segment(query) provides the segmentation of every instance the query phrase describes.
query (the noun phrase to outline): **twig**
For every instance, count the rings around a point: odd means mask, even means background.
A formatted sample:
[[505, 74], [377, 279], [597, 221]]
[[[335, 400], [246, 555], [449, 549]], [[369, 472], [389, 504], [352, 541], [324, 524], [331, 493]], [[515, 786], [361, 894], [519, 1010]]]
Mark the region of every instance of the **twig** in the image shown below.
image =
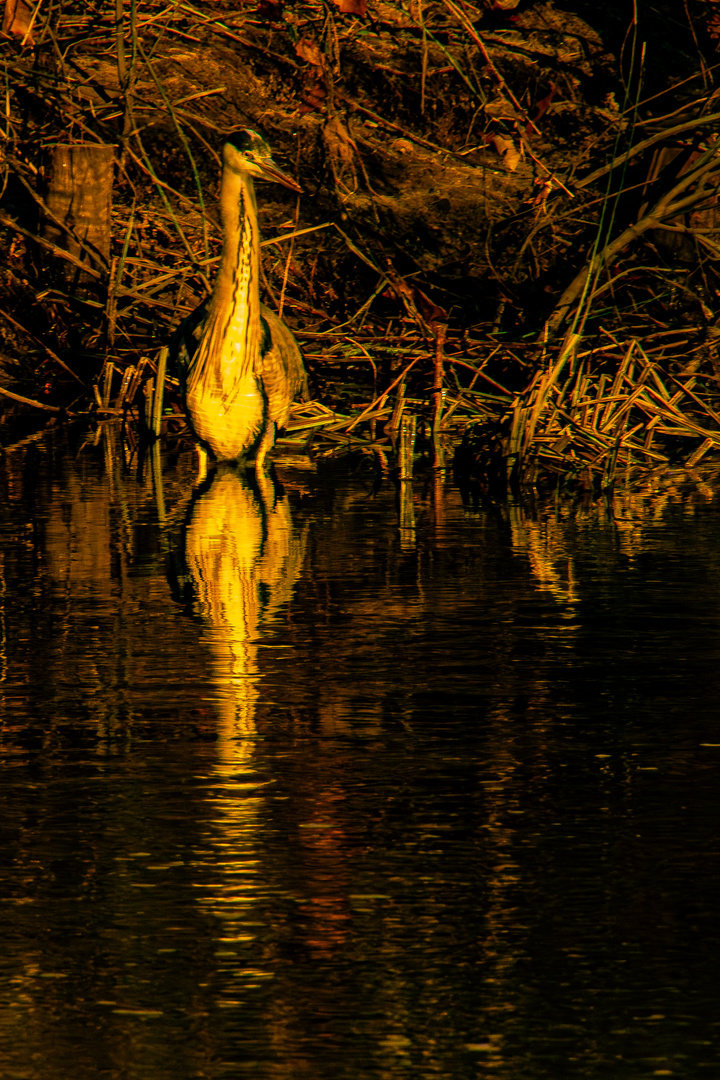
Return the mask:
[[382, 403], [393, 389], [403, 380], [411, 369], [417, 362], [419, 358], [416, 357], [408, 364], [397, 378], [388, 386], [386, 390], [369, 405], [349, 424], [346, 430], [348, 432], [364, 419], [368, 418], [368, 414], [374, 409], [380, 407]]
[[[44, 411], [55, 413], [61, 413], [65, 411], [61, 408], [56, 406], [52, 406], [17, 394], [5, 388], [0, 386], [0, 394], [22, 404], [34, 407]], [[75, 415], [72, 413], [65, 413], [69, 416]]]

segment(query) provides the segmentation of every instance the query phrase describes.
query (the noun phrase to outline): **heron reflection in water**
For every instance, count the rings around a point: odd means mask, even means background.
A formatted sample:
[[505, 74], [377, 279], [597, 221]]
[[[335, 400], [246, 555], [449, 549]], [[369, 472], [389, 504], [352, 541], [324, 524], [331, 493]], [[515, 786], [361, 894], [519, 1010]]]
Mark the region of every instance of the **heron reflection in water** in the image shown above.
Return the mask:
[[294, 531], [288, 499], [269, 476], [263, 474], [257, 488], [232, 466], [221, 464], [204, 486], [198, 487], [185, 524], [177, 585], [181, 587], [177, 595], [202, 621], [213, 659], [211, 675], [218, 691], [219, 711], [218, 771], [228, 776], [248, 766], [256, 728], [255, 713], [259, 692], [258, 645], [283, 605], [289, 601], [303, 562], [306, 533]]
[[289, 328], [260, 301], [259, 276], [260, 265], [258, 216], [253, 178], [276, 182], [296, 192], [302, 191], [297, 182], [274, 163], [269, 147], [255, 131], [244, 130], [230, 136], [224, 145], [220, 200], [224, 242], [218, 271], [210, 297], [181, 324], [170, 342], [170, 362], [179, 370], [188, 422], [200, 446], [217, 460], [244, 463], [249, 452], [256, 451], [256, 471], [263, 469], [267, 453], [274, 445], [276, 430], [286, 425], [293, 399], [307, 396], [307, 379], [299, 347]]

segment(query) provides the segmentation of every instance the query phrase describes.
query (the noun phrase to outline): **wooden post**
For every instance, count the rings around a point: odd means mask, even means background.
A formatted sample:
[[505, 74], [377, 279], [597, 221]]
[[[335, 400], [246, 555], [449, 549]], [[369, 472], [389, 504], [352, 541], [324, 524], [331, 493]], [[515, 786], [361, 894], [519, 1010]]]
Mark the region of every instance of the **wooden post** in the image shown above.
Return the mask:
[[[115, 146], [99, 144], [60, 144], [51, 148], [46, 168], [46, 204], [48, 212], [42, 222], [42, 232], [45, 238], [76, 257], [93, 269], [105, 275], [109, 267], [111, 236], [111, 211], [115, 153]], [[63, 280], [86, 287], [94, 279], [89, 275], [85, 275], [72, 264], [63, 262], [60, 274]]]

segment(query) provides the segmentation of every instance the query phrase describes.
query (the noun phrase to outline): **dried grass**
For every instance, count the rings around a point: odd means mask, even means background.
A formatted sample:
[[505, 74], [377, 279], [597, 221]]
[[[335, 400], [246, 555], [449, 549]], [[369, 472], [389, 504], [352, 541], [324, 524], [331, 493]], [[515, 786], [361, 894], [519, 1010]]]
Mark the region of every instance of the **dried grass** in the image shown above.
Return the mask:
[[[393, 455], [406, 418], [417, 424], [416, 450], [441, 467], [445, 450], [463, 440], [466, 465], [479, 484], [498, 490], [494, 476], [516, 491], [551, 484], [606, 488], [640, 481], [652, 470], [679, 465], [691, 469], [720, 449], [720, 344], [713, 301], [720, 236], [716, 205], [720, 119], [713, 97], [699, 96], [654, 132], [638, 119], [640, 101], [589, 108], [568, 76], [563, 104], [552, 90], [532, 99], [523, 64], [536, 71], [543, 50], [524, 61], [522, 30], [496, 34], [484, 29], [482, 7], [450, 0], [409, 13], [402, 4], [382, 6], [394, 34], [385, 36], [315, 0], [293, 6], [288, 23], [265, 27], [252, 5], [225, 7], [143, 0], [107, 5], [63, 0], [50, 18], [39, 4], [31, 32], [41, 65], [17, 36], [6, 38], [2, 181], [43, 213], [40, 150], [62, 140], [119, 145], [111, 261], [106, 276], [44, 238], [8, 200], [0, 212], [0, 226], [29, 252], [37, 247], [92, 276], [97, 285], [82, 297], [67, 286], [37, 287], [36, 304], [55, 318], [56, 335], [31, 333], [32, 318], [1, 316], [37, 358], [39, 378], [76, 384], [62, 405], [47, 405], [21, 387], [5, 392], [44, 409], [68, 408], [80, 384], [86, 394], [71, 411], [101, 418], [124, 417], [128, 426], [176, 436], [182, 422], [175, 385], [157, 369], [170, 330], [208, 291], [221, 245], [213, 208], [218, 144], [231, 123], [254, 122], [241, 91], [208, 65], [206, 85], [190, 87], [178, 74], [185, 55], [211, 56], [218, 43], [268, 64], [257, 77], [258, 117], [271, 114], [284, 135], [304, 124], [306, 187], [326, 193], [311, 215], [308, 197], [291, 223], [274, 214], [274, 236], [264, 242], [267, 292], [299, 335], [318, 394], [315, 402], [295, 407], [287, 436], [311, 439], [313, 453]], [[421, 177], [444, 177], [452, 213], [475, 207], [456, 203], [469, 178], [492, 177], [493, 199], [481, 200], [482, 185], [472, 189], [486, 244], [463, 256], [492, 303], [455, 296], [457, 282], [433, 267], [406, 259], [401, 228], [417, 206], [429, 217], [431, 204], [383, 188], [372, 158], [384, 153], [383, 166], [417, 165]], [[419, 108], [391, 113], [381, 97], [372, 98], [366, 70], [409, 87], [415, 69]], [[661, 234], [695, 246], [696, 262], [677, 266], [649, 258]], [[584, 116], [577, 147], [563, 148], [551, 125], [565, 106]], [[550, 280], [547, 302], [533, 324], [522, 299]], [[432, 108], [430, 85], [453, 87], [454, 113]], [[693, 139], [692, 152], [673, 166], [652, 156]], [[643, 190], [642, 206], [628, 222], [619, 208], [636, 188]], [[351, 54], [357, 67], [352, 95], [342, 79]], [[651, 108], [672, 114], [673, 102], [661, 97]], [[142, 389], [149, 378], [166, 393], [149, 395]], [[568, 48], [568, 26], [558, 24], [558, 42]], [[447, 227], [441, 243], [462, 247]], [[543, 44], [554, 70], [558, 56]], [[655, 160], [639, 177], [636, 165]], [[312, 41], [308, 26], [324, 28]]]

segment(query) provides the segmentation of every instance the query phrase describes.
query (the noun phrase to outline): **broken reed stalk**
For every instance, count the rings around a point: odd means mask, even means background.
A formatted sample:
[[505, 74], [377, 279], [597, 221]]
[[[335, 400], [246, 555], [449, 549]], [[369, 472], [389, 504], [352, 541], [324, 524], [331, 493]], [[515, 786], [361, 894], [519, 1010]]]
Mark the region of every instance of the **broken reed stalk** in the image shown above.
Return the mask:
[[387, 426], [388, 433], [394, 442], [399, 430], [405, 404], [406, 382], [404, 378], [399, 385], [397, 390], [395, 402], [390, 420]]
[[108, 410], [115, 367], [114, 362], [106, 361], [101, 379], [102, 385], [102, 390], [100, 394], [100, 405], [103, 410]]
[[411, 481], [413, 476], [414, 462], [414, 450], [416, 434], [416, 416], [406, 410], [401, 417], [398, 457], [399, 463], [399, 481]]
[[151, 433], [156, 440], [159, 437], [161, 429], [165, 382], [165, 377], [169, 352], [169, 347], [163, 347], [160, 351], [158, 361], [157, 372], [153, 402], [152, 413], [152, 418], [150, 427]]

